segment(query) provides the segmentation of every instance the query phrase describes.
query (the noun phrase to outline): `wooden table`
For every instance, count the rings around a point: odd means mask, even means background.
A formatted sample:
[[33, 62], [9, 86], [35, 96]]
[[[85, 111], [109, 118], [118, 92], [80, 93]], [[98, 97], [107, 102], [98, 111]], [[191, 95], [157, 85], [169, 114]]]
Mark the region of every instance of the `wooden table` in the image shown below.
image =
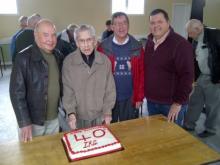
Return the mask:
[[[161, 165], [194, 165], [206, 163], [220, 159], [220, 154], [216, 152], [176, 125], [172, 123], [167, 122], [163, 116], [157, 115], [158, 116], [148, 117], [122, 122], [110, 125], [110, 128], [115, 135], [119, 138], [125, 150], [87, 159], [74, 162], [70, 164], [91, 165], [103, 165], [107, 164], [112, 165], [142, 165]], [[61, 141], [62, 133], [55, 135], [34, 138], [32, 142], [27, 143], [15, 142], [8, 142], [10, 143], [0, 145], [0, 164], [3, 165], [65, 165], [69, 163]]]

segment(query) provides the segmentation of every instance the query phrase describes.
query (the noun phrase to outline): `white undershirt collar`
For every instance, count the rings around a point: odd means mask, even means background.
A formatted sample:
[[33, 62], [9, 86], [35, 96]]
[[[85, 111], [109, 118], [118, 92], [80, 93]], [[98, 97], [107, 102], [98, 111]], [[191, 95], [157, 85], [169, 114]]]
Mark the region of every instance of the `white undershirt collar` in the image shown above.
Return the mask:
[[128, 44], [129, 38], [128, 34], [124, 42], [123, 43], [119, 43], [114, 35], [113, 39], [113, 42], [118, 45], [125, 45], [127, 42]]

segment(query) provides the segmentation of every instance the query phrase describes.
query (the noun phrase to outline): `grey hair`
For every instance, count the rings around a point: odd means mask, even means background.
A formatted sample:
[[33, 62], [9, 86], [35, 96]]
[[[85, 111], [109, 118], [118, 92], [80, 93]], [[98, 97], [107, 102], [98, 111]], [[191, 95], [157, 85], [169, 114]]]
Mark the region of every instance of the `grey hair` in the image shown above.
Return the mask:
[[20, 24], [21, 27], [23, 28], [27, 26], [27, 22], [28, 18], [27, 16], [20, 16], [18, 20]]
[[28, 22], [27, 20], [28, 26], [28, 27], [34, 29], [37, 23], [41, 20], [41, 16], [40, 15], [35, 13], [35, 14], [32, 15], [28, 17]]
[[75, 24], [69, 24], [67, 27], [67, 28], [69, 31], [74, 32], [76, 28], [80, 27], [79, 26]]
[[128, 24], [129, 24], [129, 19], [127, 14], [123, 12], [115, 12], [114, 14], [113, 12], [111, 23], [114, 24], [114, 20], [118, 17], [124, 16], [125, 17]]
[[185, 29], [186, 27], [186, 29], [191, 31], [195, 31], [199, 30], [201, 32], [202, 31], [204, 27], [201, 21], [196, 19], [192, 19], [190, 20], [186, 23]]
[[28, 17], [26, 16], [20, 16], [18, 20], [20, 24], [21, 23], [25, 22], [27, 25], [27, 21]]
[[95, 30], [93, 26], [84, 24], [82, 25], [81, 25], [75, 29], [74, 34], [74, 39], [76, 42], [79, 36], [79, 33], [84, 31], [88, 31], [89, 32], [91, 36], [95, 38]]

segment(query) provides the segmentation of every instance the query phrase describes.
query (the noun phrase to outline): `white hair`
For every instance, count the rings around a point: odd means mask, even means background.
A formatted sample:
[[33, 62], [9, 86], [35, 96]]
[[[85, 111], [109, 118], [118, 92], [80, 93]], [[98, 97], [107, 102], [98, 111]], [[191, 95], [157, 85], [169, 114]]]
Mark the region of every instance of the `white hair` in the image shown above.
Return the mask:
[[186, 26], [187, 31], [199, 31], [199, 32], [203, 31], [204, 27], [201, 21], [196, 19], [192, 19], [187, 22], [185, 28]]
[[74, 34], [74, 39], [76, 42], [79, 36], [79, 33], [84, 31], [88, 31], [89, 32], [91, 36], [95, 38], [95, 30], [93, 26], [84, 24], [85, 25], [81, 25], [75, 29]]

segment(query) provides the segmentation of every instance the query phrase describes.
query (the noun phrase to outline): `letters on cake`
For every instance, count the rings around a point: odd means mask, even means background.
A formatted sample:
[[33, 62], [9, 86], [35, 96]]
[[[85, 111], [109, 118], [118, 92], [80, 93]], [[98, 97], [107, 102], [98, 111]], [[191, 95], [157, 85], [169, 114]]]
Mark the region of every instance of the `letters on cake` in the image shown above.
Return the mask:
[[101, 155], [106, 154], [112, 152], [118, 151], [123, 149], [119, 141], [110, 131], [105, 125], [101, 125], [103, 126], [97, 126], [85, 129], [74, 130], [74, 131], [67, 133], [65, 133], [62, 139], [63, 140], [66, 151], [67, 154], [70, 161], [78, 160], [87, 158]]

